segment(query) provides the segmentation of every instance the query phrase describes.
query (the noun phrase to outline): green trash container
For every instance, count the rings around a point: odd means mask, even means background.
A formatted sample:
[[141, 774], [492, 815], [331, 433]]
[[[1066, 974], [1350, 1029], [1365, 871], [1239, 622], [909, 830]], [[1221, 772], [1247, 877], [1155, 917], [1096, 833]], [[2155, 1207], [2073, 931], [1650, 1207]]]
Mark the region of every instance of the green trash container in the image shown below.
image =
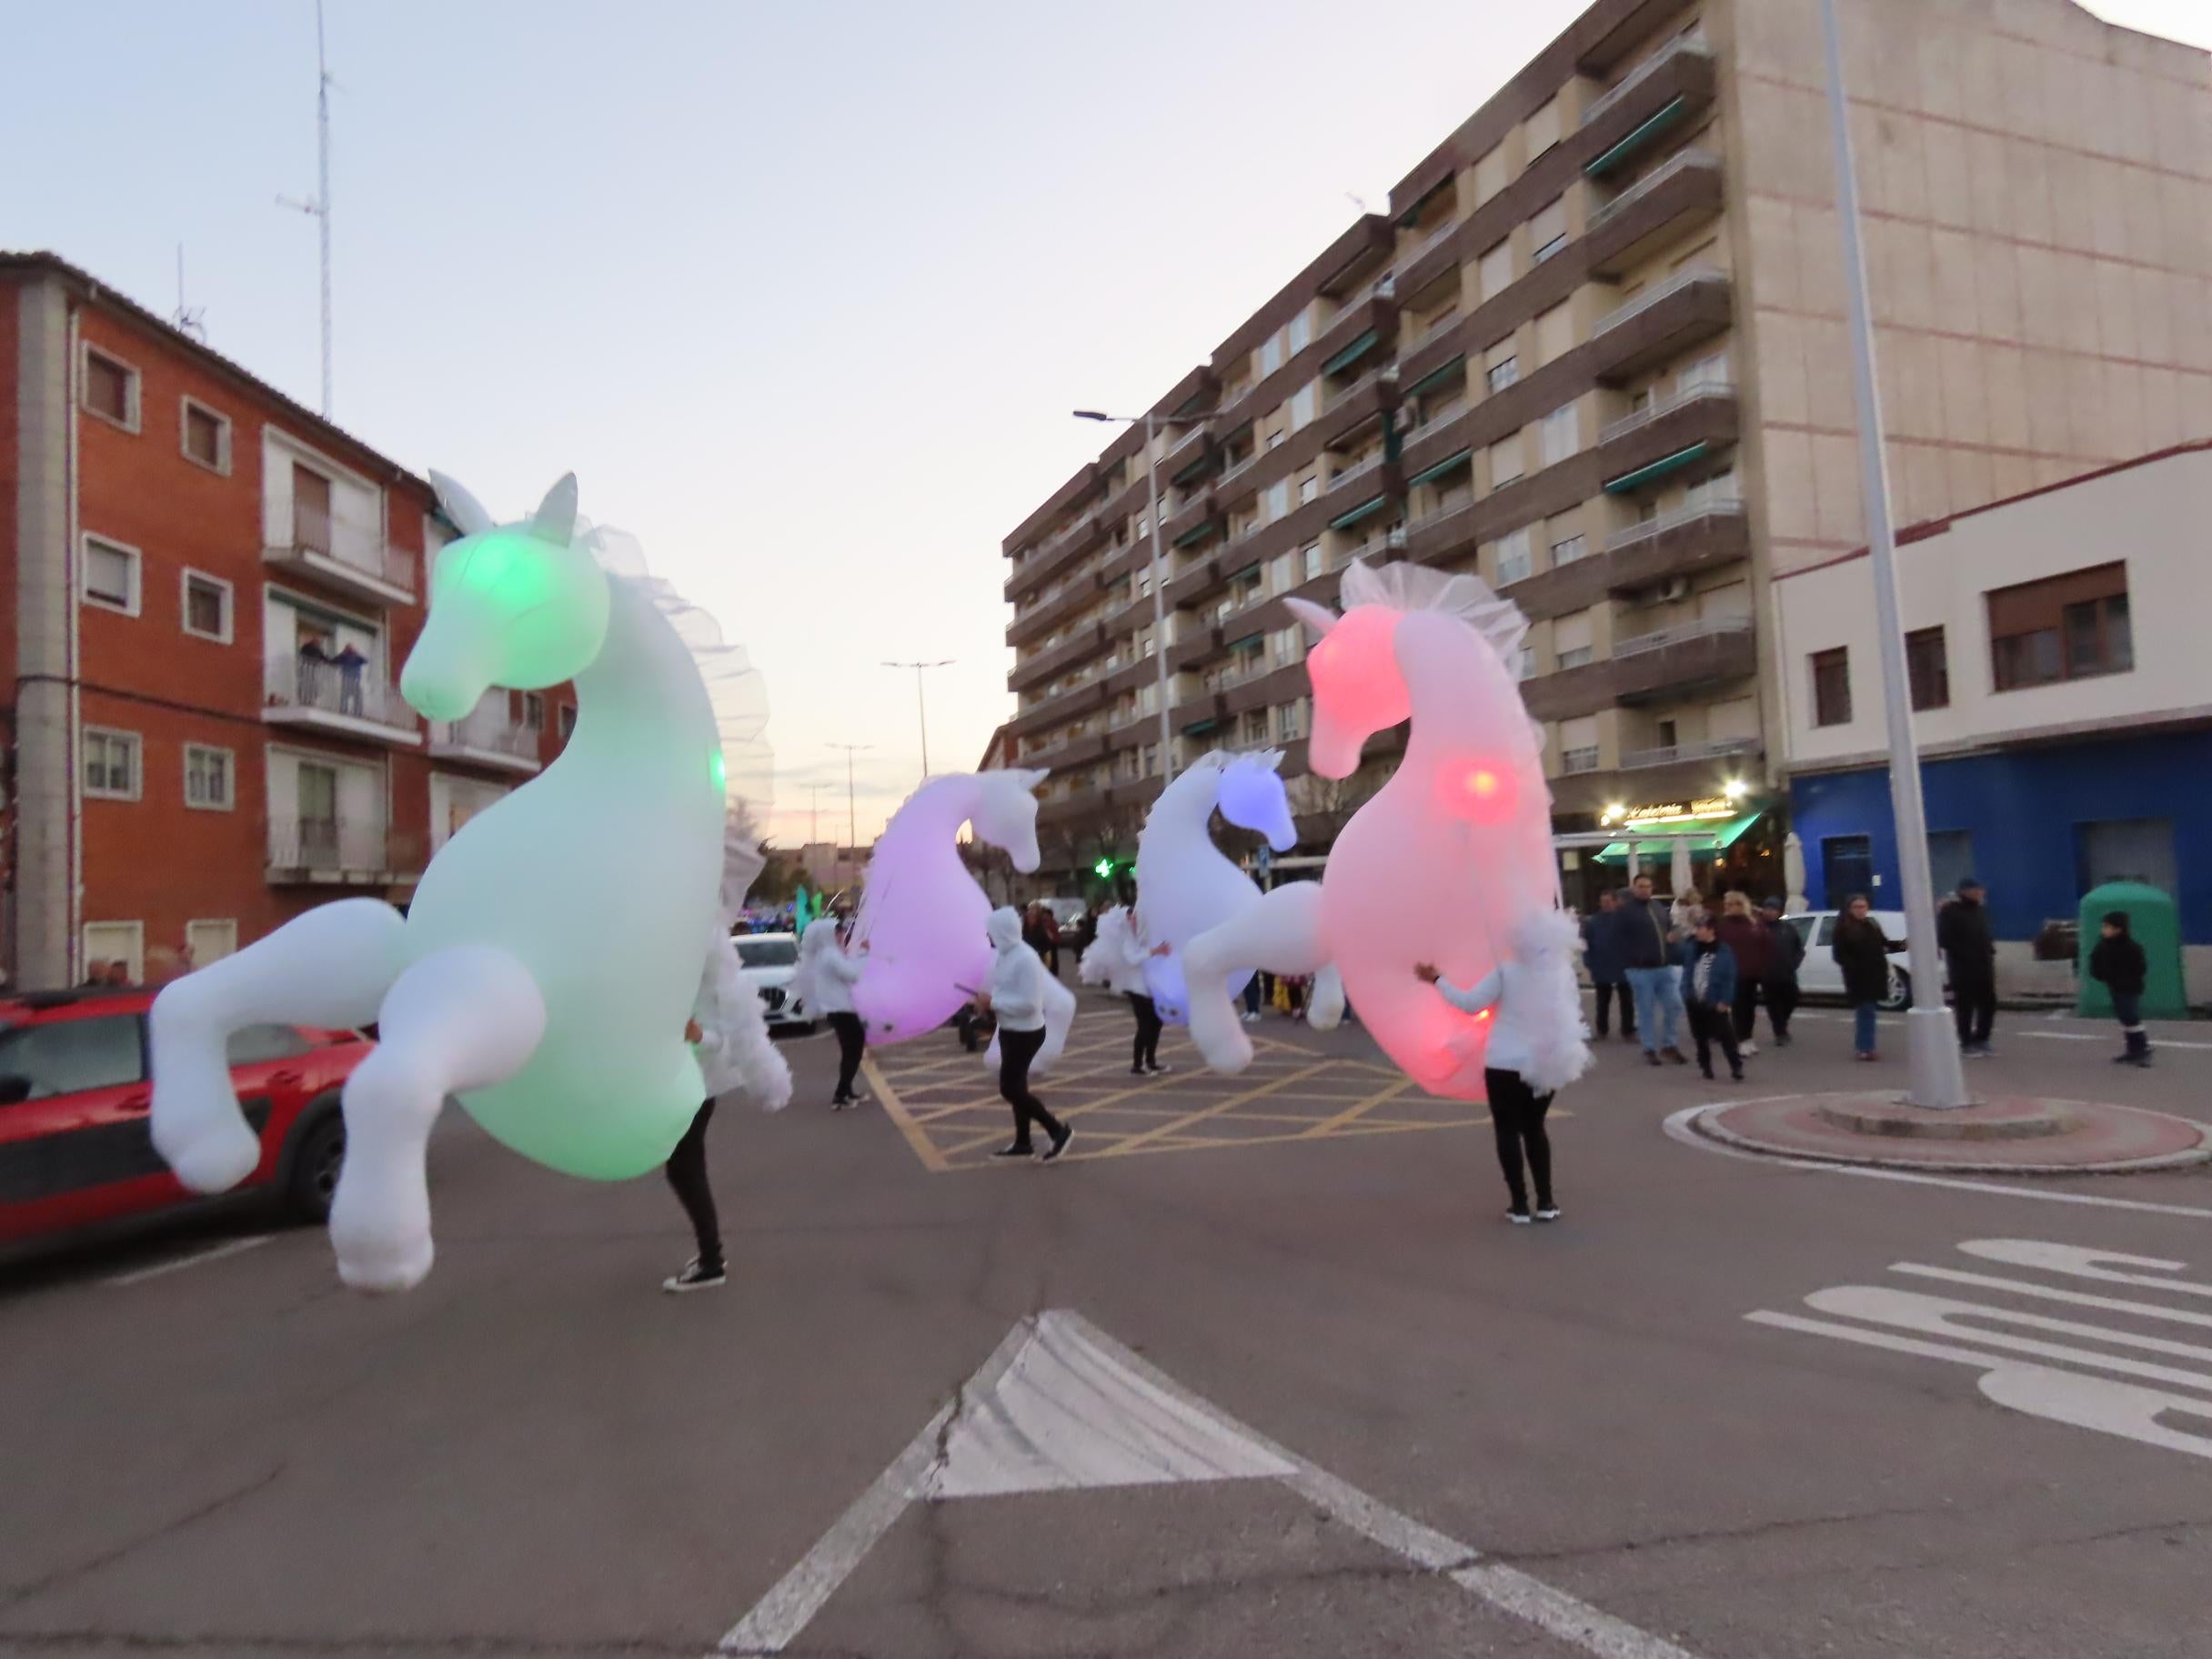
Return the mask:
[[2089, 977], [2089, 956], [2102, 936], [2102, 920], [2109, 911], [2124, 911], [2129, 918], [2131, 934], [2146, 953], [2147, 977], [2141, 1011], [2146, 1019], [2186, 1019], [2187, 999], [2183, 977], [2180, 928], [2175, 901], [2166, 891], [2142, 883], [2124, 880], [2107, 883], [2090, 891], [2079, 902], [2078, 989], [2077, 1012], [2085, 1017], [2109, 1018], [2115, 1015], [2109, 992], [2104, 984]]

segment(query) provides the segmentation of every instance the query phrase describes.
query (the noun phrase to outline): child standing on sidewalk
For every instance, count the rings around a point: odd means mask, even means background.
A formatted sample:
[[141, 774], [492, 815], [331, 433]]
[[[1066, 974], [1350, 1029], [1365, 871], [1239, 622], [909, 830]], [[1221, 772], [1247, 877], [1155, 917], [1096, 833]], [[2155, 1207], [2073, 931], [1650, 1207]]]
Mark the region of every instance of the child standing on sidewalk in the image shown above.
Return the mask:
[[2147, 964], [2145, 950], [2131, 936], [2127, 913], [2115, 910], [2103, 917], [2100, 940], [2093, 949], [2088, 965], [2091, 977], [2106, 984], [2121, 1026], [2126, 1045], [2123, 1052], [2114, 1057], [2115, 1062], [2144, 1067], [2151, 1065], [2150, 1047], [2140, 1021], [2140, 999], [2147, 984]]

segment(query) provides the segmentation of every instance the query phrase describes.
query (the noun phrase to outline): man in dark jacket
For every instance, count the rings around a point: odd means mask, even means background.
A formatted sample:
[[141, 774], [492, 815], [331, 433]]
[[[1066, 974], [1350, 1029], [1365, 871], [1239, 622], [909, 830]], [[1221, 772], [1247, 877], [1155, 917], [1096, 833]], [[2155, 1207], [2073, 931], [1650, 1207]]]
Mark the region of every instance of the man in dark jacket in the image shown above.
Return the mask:
[[1983, 884], [1971, 876], [1959, 881], [1955, 897], [1939, 912], [1936, 940], [1947, 961], [1958, 1041], [1963, 1054], [1986, 1058], [1994, 1053], [1989, 1041], [1996, 1011], [1995, 942], [1984, 900]]
[[1601, 1039], [1609, 1034], [1609, 1010], [1616, 997], [1619, 1004], [1623, 1041], [1634, 1041], [1636, 1035], [1634, 1004], [1628, 988], [1617, 935], [1619, 909], [1616, 893], [1608, 889], [1599, 894], [1599, 910], [1582, 922], [1585, 963], [1595, 990], [1595, 1034]]
[[1789, 1046], [1792, 1041], [1788, 1025], [1800, 1000], [1799, 971], [1805, 953], [1805, 932], [1784, 920], [1784, 900], [1771, 897], [1761, 903], [1761, 922], [1768, 930], [1769, 949], [1761, 991], [1777, 1047]]
[[2147, 1067], [2152, 1063], [2149, 1043], [2140, 1020], [2141, 999], [2147, 979], [2147, 960], [2142, 946], [2132, 938], [2127, 912], [2115, 910], [2103, 917], [2100, 941], [2093, 948], [2088, 965], [2090, 977], [2106, 984], [2124, 1033], [2125, 1051], [2114, 1058], [2116, 1062]]
[[1676, 1032], [1682, 1016], [1681, 975], [1673, 952], [1678, 937], [1672, 925], [1669, 904], [1654, 898], [1652, 878], [1638, 874], [1631, 883], [1628, 896], [1616, 910], [1614, 930], [1621, 965], [1634, 998], [1636, 1021], [1647, 1064], [1660, 1066], [1663, 1053], [1672, 1063], [1687, 1064]]
[[1718, 938], [1714, 917], [1701, 909], [1691, 916], [1691, 937], [1679, 946], [1681, 992], [1703, 1077], [1713, 1080], [1712, 1048], [1717, 1041], [1729, 1065], [1732, 1081], [1742, 1081], [1744, 1074], [1731, 1011], [1739, 993], [1738, 967], [1731, 947]]

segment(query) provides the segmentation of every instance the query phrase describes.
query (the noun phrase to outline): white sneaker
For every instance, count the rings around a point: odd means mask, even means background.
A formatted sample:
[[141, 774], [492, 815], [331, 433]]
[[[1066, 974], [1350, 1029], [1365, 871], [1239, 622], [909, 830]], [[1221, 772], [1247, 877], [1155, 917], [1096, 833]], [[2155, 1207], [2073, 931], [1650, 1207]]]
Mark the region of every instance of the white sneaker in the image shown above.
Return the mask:
[[1744, 1057], [1755, 1056], [1759, 1051], [1758, 1045], [1754, 1041], [1746, 1041], [1740, 1045], [1740, 1054]]

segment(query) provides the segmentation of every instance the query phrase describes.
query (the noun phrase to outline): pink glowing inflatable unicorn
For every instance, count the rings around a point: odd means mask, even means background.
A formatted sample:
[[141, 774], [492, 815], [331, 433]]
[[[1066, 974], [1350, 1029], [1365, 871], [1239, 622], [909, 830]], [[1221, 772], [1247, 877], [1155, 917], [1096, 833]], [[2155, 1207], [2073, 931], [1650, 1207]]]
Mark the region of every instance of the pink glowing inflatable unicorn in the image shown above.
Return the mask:
[[[1366, 739], [1411, 718], [1403, 764], [1336, 838], [1322, 881], [1290, 884], [1186, 945], [1192, 1038], [1212, 1067], [1234, 1073], [1251, 1062], [1252, 1048], [1223, 990], [1229, 971], [1246, 965], [1305, 975], [1333, 960], [1351, 1004], [1383, 1050], [1421, 1088], [1440, 1096], [1480, 1101], [1491, 1009], [1463, 1014], [1414, 975], [1415, 965], [1433, 962], [1453, 983], [1472, 984], [1491, 971], [1527, 910], [1553, 908], [1559, 894], [1539, 733], [1524, 710], [1512, 666], [1527, 623], [1478, 579], [1403, 564], [1372, 570], [1355, 560], [1342, 578], [1343, 616], [1296, 598], [1286, 602], [1318, 638], [1306, 658], [1314, 697], [1310, 762], [1317, 775], [1340, 779], [1355, 770]], [[1543, 1014], [1551, 1021], [1581, 1021], [1579, 997]]]

